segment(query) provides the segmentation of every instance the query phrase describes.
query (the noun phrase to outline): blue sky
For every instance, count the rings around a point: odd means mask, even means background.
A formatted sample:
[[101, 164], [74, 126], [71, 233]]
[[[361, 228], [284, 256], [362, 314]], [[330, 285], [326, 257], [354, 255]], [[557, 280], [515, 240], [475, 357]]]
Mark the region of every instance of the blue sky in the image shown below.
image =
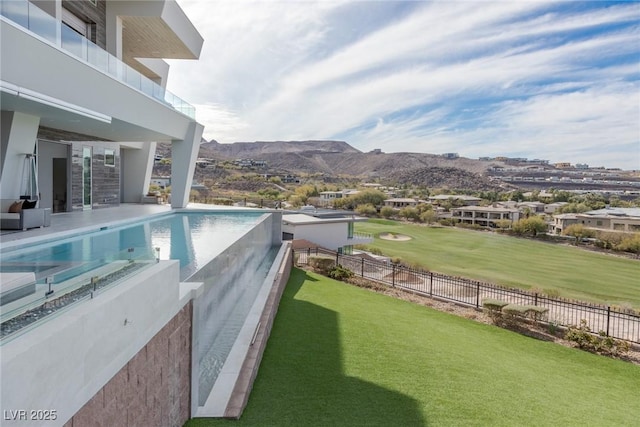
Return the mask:
[[640, 3], [591, 1], [419, 1], [309, 1], [177, 0], [205, 39], [200, 61], [172, 61], [168, 89], [197, 107], [197, 120], [205, 126], [204, 138], [226, 143], [238, 141], [329, 139], [343, 140], [365, 152], [379, 147], [385, 152], [458, 153], [463, 157], [498, 156], [526, 157], [627, 169], [640, 169]]

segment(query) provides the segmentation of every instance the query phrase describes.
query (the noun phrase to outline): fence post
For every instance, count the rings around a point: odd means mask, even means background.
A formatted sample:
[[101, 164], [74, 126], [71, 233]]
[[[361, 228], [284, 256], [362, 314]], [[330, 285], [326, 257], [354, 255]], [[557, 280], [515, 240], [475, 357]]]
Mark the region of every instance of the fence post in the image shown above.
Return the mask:
[[476, 308], [479, 308], [480, 296], [480, 282], [476, 282], [476, 291], [477, 289], [476, 298]]
[[538, 295], [537, 291], [534, 295], [534, 305], [537, 306], [538, 304]]
[[395, 287], [395, 283], [396, 267], [396, 263], [392, 264], [392, 287]]
[[336, 252], [336, 266], [339, 265], [339, 252]]
[[607, 306], [607, 320], [606, 335], [609, 336], [610, 319], [611, 307], [612, 306]]
[[361, 258], [361, 277], [364, 277], [364, 258]]
[[433, 287], [433, 272], [429, 272], [429, 295], [432, 296], [433, 296], [433, 291], [432, 293]]

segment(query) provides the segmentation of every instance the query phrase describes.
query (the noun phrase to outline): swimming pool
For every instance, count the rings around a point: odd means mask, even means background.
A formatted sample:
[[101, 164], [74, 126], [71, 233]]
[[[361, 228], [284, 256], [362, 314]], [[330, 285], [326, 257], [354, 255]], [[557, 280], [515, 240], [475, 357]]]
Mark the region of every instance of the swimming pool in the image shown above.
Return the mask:
[[0, 254], [0, 272], [34, 272], [39, 283], [44, 283], [46, 277], [50, 277], [54, 284], [61, 283], [87, 272], [118, 260], [152, 261], [157, 259], [175, 259], [180, 261], [180, 280], [185, 280], [226, 248], [240, 236], [252, 228], [264, 213], [258, 212], [223, 212], [217, 213], [189, 212], [163, 215], [154, 219], [111, 228], [105, 227], [97, 232], [70, 237], [6, 251]]

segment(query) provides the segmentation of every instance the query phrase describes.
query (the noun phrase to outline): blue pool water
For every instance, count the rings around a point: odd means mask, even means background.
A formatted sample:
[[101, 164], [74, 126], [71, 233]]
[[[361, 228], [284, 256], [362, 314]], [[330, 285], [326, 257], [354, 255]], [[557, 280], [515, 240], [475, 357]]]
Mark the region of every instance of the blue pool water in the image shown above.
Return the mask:
[[117, 260], [154, 260], [159, 252], [160, 259], [175, 259], [180, 261], [181, 280], [184, 280], [217, 255], [236, 239], [254, 226], [262, 214], [261, 212], [230, 212], [225, 213], [179, 213], [161, 216], [154, 220], [106, 229], [100, 231], [9, 251], [0, 255], [0, 272], [34, 272], [39, 282], [43, 283], [46, 276], [52, 276], [56, 284]]

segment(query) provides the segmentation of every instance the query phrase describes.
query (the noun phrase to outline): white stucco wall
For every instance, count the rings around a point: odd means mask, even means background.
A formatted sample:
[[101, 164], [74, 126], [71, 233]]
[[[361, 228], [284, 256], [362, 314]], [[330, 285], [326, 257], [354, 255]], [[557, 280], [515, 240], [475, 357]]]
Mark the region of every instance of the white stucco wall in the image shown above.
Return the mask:
[[348, 235], [348, 225], [345, 221], [338, 223], [330, 223], [299, 225], [283, 224], [282, 229], [283, 232], [293, 234], [295, 239], [303, 239], [308, 240], [321, 246], [328, 249], [335, 250], [349, 244]]
[[170, 260], [158, 263], [134, 275], [128, 280], [98, 294], [94, 299], [78, 303], [67, 311], [53, 317], [43, 324], [0, 346], [2, 379], [1, 377], [1, 415], [11, 410], [56, 410], [56, 420], [43, 422], [2, 420], [2, 425], [56, 426], [64, 424], [88, 401], [190, 300], [191, 293], [180, 299], [179, 262]]

